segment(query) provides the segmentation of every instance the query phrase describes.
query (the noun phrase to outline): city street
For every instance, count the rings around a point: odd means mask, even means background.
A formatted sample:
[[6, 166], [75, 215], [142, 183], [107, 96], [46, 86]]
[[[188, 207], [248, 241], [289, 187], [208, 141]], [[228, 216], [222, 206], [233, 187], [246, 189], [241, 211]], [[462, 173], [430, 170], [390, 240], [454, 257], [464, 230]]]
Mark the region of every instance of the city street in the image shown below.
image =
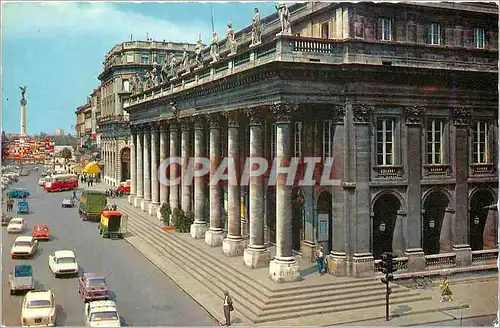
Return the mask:
[[[97, 223], [82, 222], [77, 213], [77, 209], [61, 208], [61, 203], [64, 197], [69, 197], [72, 191], [48, 194], [37, 184], [39, 173], [35, 172], [27, 177], [21, 177], [19, 182], [13, 184], [9, 187], [27, 187], [32, 195], [28, 198], [32, 214], [20, 216], [27, 220], [29, 229], [22, 234], [31, 235], [33, 226], [37, 223], [48, 223], [53, 237], [49, 242], [40, 242], [35, 258], [26, 260], [15, 260], [15, 263], [27, 263], [33, 265], [33, 274], [38, 289], [50, 289], [55, 293], [57, 308], [57, 326], [84, 325], [84, 305], [77, 292], [77, 278], [53, 278], [48, 266], [48, 255], [57, 250], [74, 250], [81, 272], [93, 272], [106, 276], [112, 299], [116, 300], [117, 308], [124, 326], [197, 325], [214, 325], [214, 319], [203, 309], [181, 290], [166, 276], [124, 240], [114, 240], [102, 239], [97, 232]], [[3, 292], [2, 290], [3, 325], [9, 326], [20, 325], [20, 313], [23, 296], [9, 296], [8, 275], [14, 263], [10, 256], [10, 250], [16, 235], [9, 235], [3, 227], [2, 236]]]

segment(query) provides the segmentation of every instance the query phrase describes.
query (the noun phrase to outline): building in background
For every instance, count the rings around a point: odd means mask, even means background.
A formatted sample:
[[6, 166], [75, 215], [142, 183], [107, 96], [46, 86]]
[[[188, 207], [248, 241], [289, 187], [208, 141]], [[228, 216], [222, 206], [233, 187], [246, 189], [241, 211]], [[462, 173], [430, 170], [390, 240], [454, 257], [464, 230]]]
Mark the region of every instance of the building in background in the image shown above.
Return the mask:
[[131, 87], [135, 84], [134, 77], [144, 80], [146, 71], [151, 71], [154, 62], [168, 66], [172, 56], [181, 59], [184, 49], [191, 55], [194, 51], [195, 44], [182, 43], [150, 41], [130, 41], [117, 45], [111, 49], [105, 58], [103, 70], [99, 77], [100, 83], [100, 116], [97, 121], [97, 131], [101, 154], [104, 164], [104, 182], [117, 186], [120, 182], [130, 179], [130, 134], [128, 114], [123, 111], [123, 105], [130, 93]]
[[54, 143], [50, 136], [27, 136], [23, 137], [17, 136], [5, 136], [2, 145], [6, 162], [12, 162], [20, 164], [23, 163], [33, 163], [46, 164], [51, 163], [54, 155]]
[[58, 129], [60, 128], [56, 129], [55, 134], [57, 136], [61, 136], [65, 134], [64, 130], [62, 129]]

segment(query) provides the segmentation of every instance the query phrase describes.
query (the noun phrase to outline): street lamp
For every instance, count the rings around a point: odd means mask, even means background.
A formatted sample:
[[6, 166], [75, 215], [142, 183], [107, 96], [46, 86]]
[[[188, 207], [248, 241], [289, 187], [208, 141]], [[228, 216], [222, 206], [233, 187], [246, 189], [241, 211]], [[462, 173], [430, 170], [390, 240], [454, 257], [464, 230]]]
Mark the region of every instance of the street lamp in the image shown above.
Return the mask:
[[379, 227], [379, 231], [381, 232], [385, 232], [386, 228], [386, 226], [385, 222], [382, 222]]
[[429, 222], [429, 226], [430, 228], [434, 228], [435, 226], [435, 220], [433, 219], [432, 218]]
[[473, 219], [475, 225], [479, 225], [480, 219], [477, 217], [475, 217], [474, 220]]

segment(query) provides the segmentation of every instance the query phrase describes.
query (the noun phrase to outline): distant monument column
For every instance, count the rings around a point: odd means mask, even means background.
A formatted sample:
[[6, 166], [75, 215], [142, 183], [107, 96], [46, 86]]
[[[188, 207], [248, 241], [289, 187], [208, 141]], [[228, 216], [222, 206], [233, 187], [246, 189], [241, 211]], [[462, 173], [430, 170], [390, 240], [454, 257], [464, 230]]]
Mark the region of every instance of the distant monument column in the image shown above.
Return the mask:
[[21, 101], [20, 99], [21, 107], [20, 126], [20, 136], [24, 137], [27, 136], [26, 131], [26, 107], [27, 101], [25, 97], [26, 89], [27, 91], [27, 86], [20, 86], [21, 92]]

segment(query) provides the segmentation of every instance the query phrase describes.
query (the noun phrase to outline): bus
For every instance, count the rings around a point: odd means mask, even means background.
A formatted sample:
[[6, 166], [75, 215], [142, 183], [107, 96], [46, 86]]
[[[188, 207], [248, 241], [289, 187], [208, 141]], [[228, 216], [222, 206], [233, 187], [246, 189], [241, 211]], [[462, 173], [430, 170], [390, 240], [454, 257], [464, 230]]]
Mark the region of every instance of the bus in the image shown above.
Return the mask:
[[45, 177], [45, 182], [44, 187], [45, 191], [50, 192], [56, 191], [71, 190], [78, 188], [78, 179], [77, 175], [71, 174], [57, 174]]

